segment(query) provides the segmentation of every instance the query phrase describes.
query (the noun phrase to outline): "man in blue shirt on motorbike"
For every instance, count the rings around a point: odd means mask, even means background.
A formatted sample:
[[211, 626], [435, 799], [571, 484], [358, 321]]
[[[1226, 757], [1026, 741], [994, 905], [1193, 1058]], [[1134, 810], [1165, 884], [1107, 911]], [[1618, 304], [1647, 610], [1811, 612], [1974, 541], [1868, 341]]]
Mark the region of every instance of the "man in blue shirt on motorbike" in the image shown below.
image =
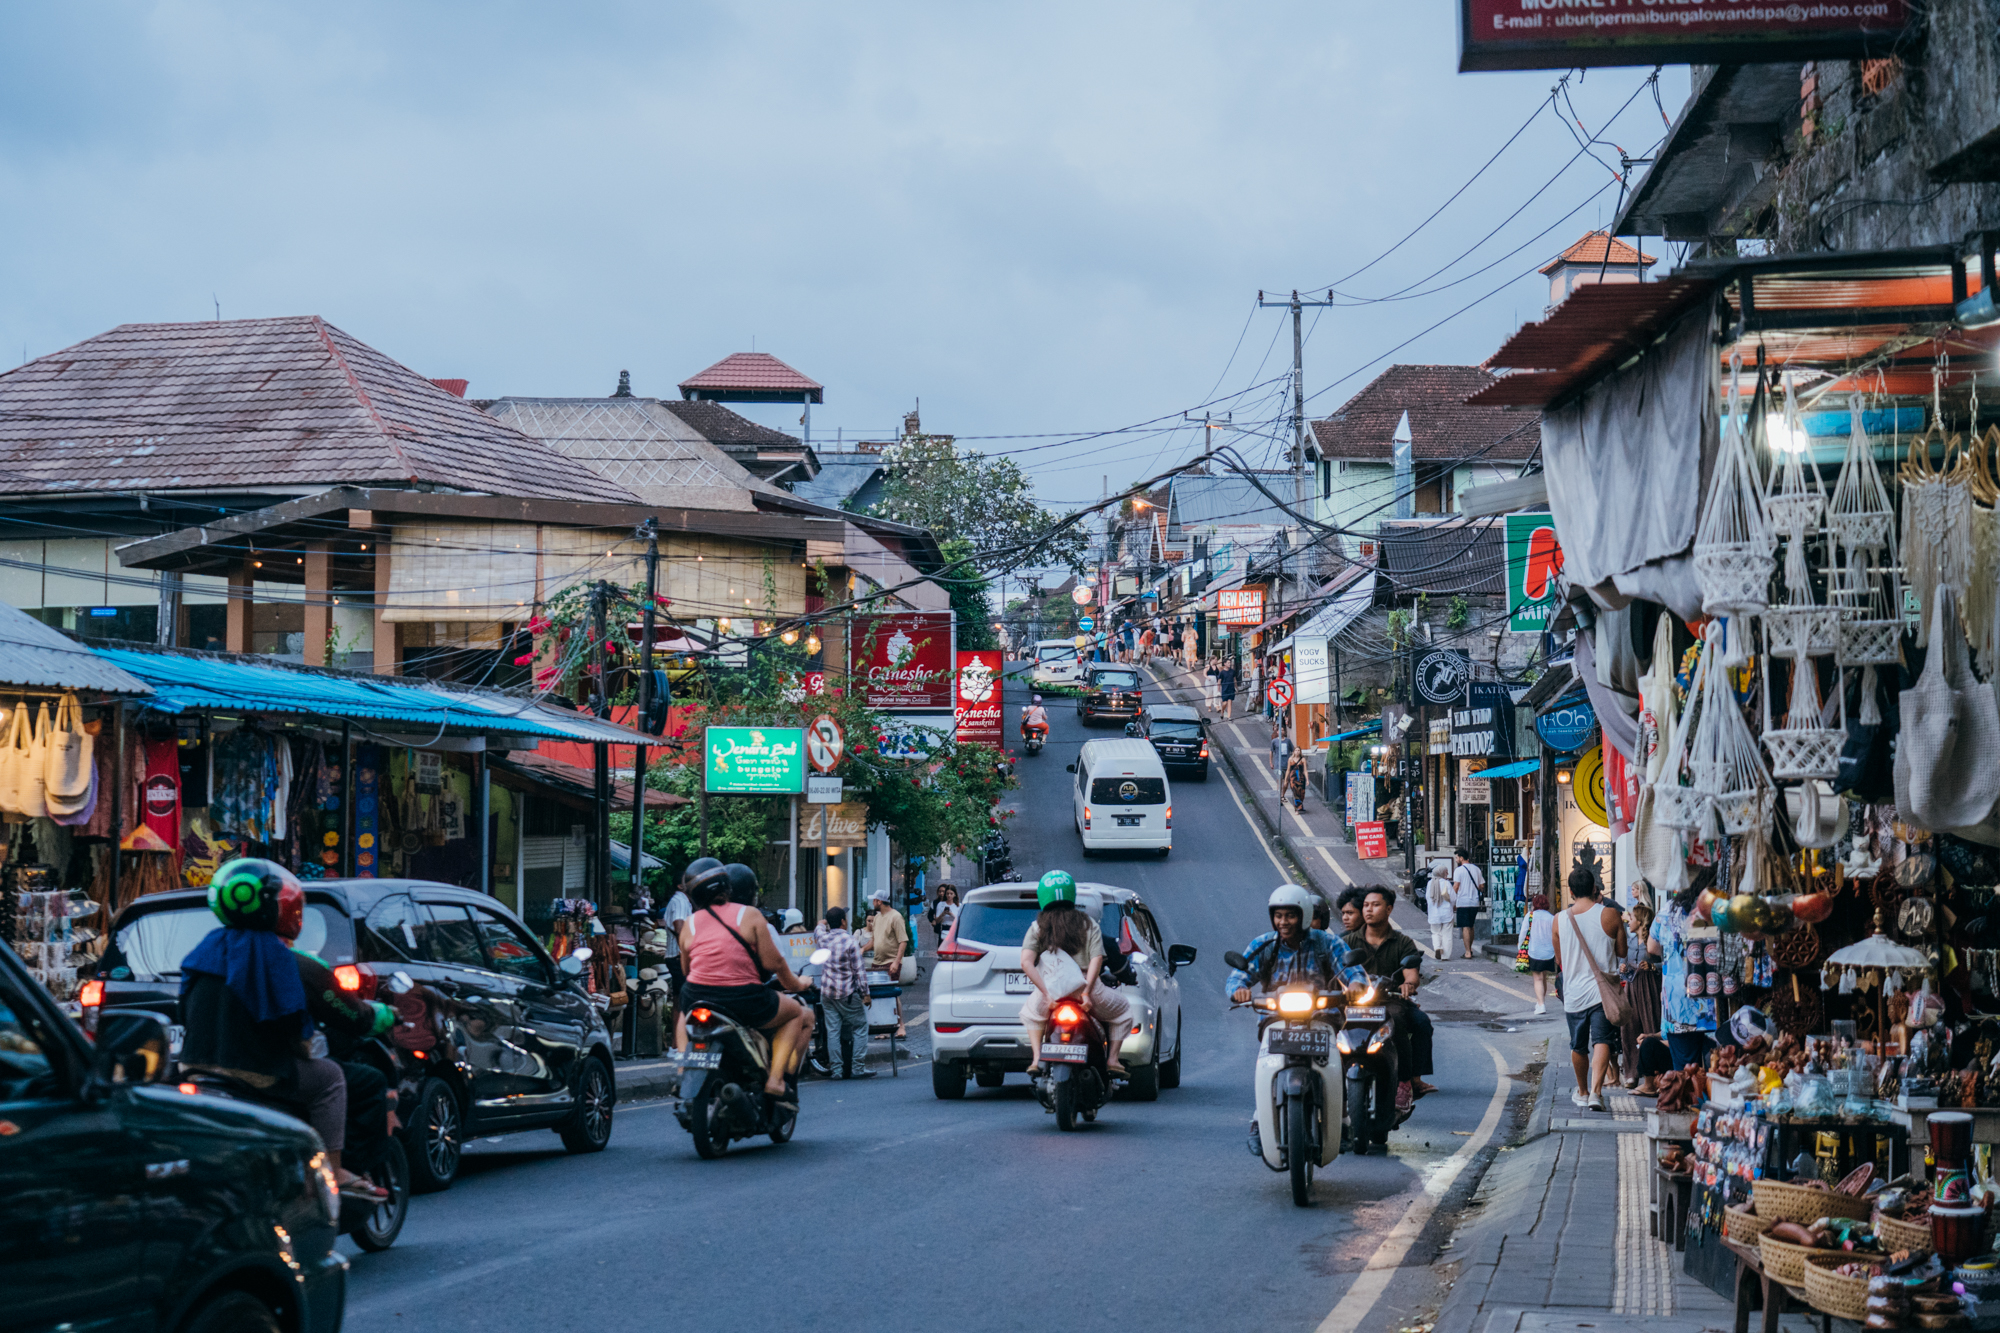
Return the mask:
[[1340, 937], [1309, 926], [1314, 904], [1313, 894], [1297, 884], [1283, 884], [1272, 892], [1266, 906], [1274, 929], [1255, 938], [1242, 953], [1250, 968], [1232, 970], [1224, 988], [1234, 1003], [1249, 1003], [1253, 984], [1270, 990], [1295, 980], [1309, 980], [1329, 989], [1347, 977], [1351, 970], [1349, 946]]

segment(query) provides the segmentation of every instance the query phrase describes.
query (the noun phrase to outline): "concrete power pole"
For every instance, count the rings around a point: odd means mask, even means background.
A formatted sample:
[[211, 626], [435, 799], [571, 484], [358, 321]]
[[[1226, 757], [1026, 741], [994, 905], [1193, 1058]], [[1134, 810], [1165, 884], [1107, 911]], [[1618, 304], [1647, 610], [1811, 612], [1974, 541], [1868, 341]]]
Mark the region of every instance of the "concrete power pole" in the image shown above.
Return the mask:
[[1306, 468], [1307, 462], [1306, 424], [1304, 410], [1302, 351], [1303, 345], [1302, 312], [1305, 307], [1326, 307], [1334, 304], [1333, 293], [1330, 289], [1324, 299], [1303, 300], [1295, 289], [1286, 300], [1266, 300], [1264, 291], [1257, 294], [1260, 307], [1290, 309], [1293, 327], [1293, 401], [1292, 430], [1294, 441], [1292, 456], [1294, 476], [1294, 506], [1304, 512], [1309, 498]]

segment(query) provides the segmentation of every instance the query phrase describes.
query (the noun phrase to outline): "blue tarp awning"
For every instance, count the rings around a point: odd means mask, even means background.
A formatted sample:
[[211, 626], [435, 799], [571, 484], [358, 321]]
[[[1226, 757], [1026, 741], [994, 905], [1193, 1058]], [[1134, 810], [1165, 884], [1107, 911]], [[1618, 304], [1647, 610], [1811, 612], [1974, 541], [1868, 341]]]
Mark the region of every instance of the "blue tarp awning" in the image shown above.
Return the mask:
[[1484, 770], [1467, 776], [1484, 779], [1518, 778], [1537, 771], [1541, 765], [1537, 759], [1517, 762]]
[[1313, 743], [1317, 744], [1341, 741], [1368, 735], [1378, 734], [1382, 729], [1382, 723], [1378, 720], [1358, 729], [1315, 739]]

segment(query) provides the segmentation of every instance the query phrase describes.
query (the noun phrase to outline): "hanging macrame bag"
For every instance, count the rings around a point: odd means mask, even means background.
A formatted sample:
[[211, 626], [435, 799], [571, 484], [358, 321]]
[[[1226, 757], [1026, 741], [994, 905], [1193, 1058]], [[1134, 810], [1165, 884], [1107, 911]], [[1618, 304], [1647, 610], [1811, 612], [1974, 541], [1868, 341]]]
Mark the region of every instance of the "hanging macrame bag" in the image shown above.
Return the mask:
[[2000, 712], [1993, 689], [1978, 682], [1970, 669], [1968, 647], [1957, 615], [1958, 591], [1952, 584], [1938, 585], [1931, 610], [1930, 644], [1922, 674], [1914, 686], [1900, 695], [1901, 730], [1894, 763], [1897, 807], [1905, 821], [1927, 830], [1948, 831], [1980, 823], [2000, 800]]
[[[47, 813], [44, 791], [45, 777], [45, 759], [37, 732], [31, 723], [27, 707], [24, 702], [13, 709], [4, 744], [0, 746], [0, 807], [19, 815], [30, 817], [45, 817]], [[48, 727], [46, 704], [41, 707], [43, 731]]]
[[74, 693], [65, 693], [59, 700], [53, 726], [43, 737], [45, 756], [45, 802], [50, 817], [60, 820], [83, 813], [91, 804], [94, 739], [84, 728], [80, 703]]

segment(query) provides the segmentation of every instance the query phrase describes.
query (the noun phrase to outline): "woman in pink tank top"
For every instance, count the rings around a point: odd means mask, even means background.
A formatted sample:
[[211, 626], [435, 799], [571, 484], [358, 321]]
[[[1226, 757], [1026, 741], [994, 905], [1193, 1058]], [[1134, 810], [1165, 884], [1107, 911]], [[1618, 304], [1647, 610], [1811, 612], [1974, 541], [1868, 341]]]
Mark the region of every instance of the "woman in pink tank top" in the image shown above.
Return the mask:
[[744, 1026], [770, 1033], [772, 1047], [765, 1092], [774, 1095], [786, 1094], [786, 1075], [794, 1072], [809, 1043], [812, 1023], [810, 1011], [790, 996], [778, 994], [764, 979], [769, 974], [787, 991], [800, 992], [809, 987], [793, 973], [778, 949], [764, 918], [754, 907], [727, 902], [730, 881], [728, 868], [713, 863], [684, 879], [683, 888], [696, 909], [679, 927], [679, 941], [688, 971], [677, 1006], [676, 1050], [687, 1050], [685, 1014], [698, 1006], [717, 1010]]

